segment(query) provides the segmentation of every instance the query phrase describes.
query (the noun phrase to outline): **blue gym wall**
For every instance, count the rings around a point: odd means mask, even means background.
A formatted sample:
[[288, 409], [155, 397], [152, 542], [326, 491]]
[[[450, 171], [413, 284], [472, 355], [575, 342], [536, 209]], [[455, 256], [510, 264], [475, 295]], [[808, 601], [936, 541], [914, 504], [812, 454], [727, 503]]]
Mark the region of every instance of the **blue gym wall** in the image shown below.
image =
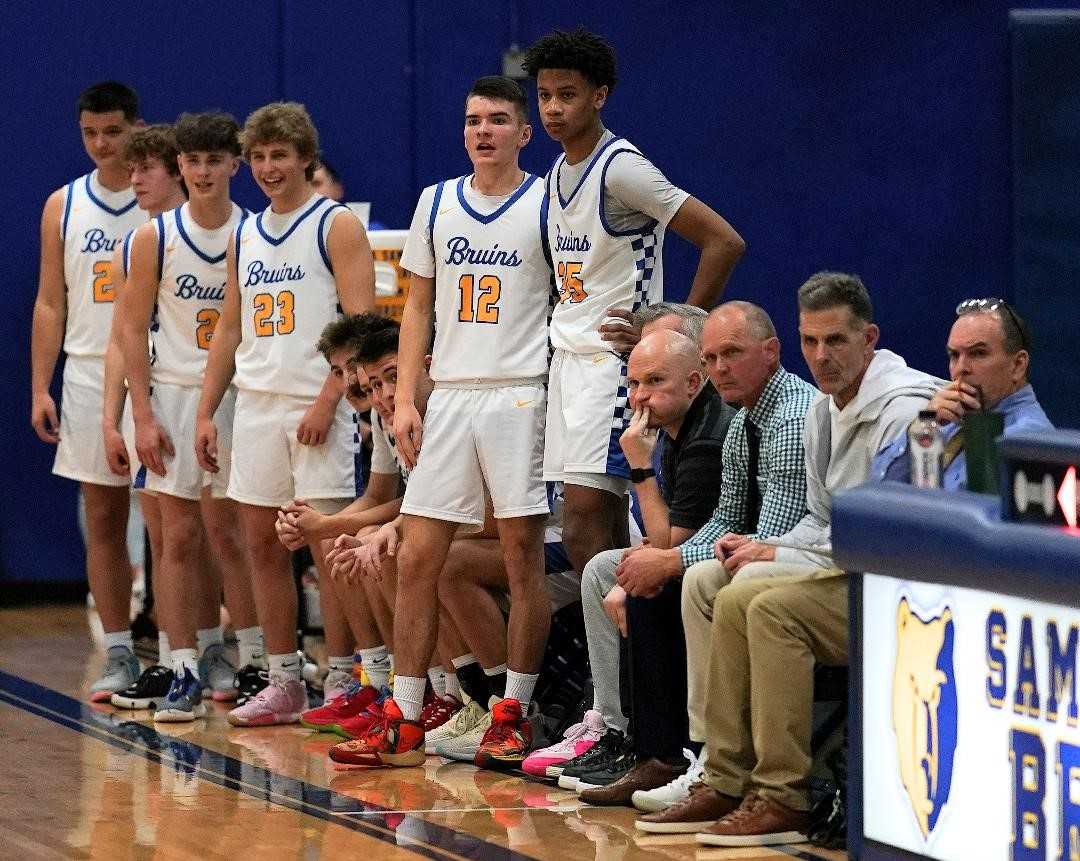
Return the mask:
[[[750, 244], [726, 295], [761, 302], [776, 318], [788, 367], [805, 374], [795, 335], [794, 290], [809, 273], [825, 267], [860, 272], [875, 298], [884, 345], [902, 352], [912, 364], [945, 374], [943, 343], [956, 301], [969, 296], [1011, 296], [1009, 7], [1005, 2], [826, 4], [787, 2], [516, 2], [302, 3], [293, 1], [77, 4], [52, 3], [13, 4], [5, 12], [3, 164], [6, 168], [0, 226], [6, 244], [4, 284], [13, 297], [0, 323], [9, 354], [3, 429], [8, 481], [0, 515], [0, 577], [19, 581], [82, 576], [82, 552], [74, 524], [74, 486], [49, 474], [53, 450], [37, 440], [28, 424], [30, 319], [36, 284], [39, 210], [48, 192], [87, 169], [72, 110], [81, 88], [107, 76], [129, 81], [139, 90], [147, 120], [168, 120], [184, 109], [224, 108], [240, 118], [269, 99], [305, 101], [320, 128], [325, 151], [342, 171], [353, 198], [372, 199], [375, 217], [388, 226], [405, 227], [421, 186], [468, 169], [460, 138], [462, 97], [473, 78], [500, 70], [501, 53], [512, 41], [524, 45], [552, 27], [582, 25], [606, 34], [620, 56], [620, 80], [604, 114], [608, 126], [638, 144], [673, 180], [726, 215]], [[672, 237], [667, 248], [668, 293], [685, 296], [695, 258], [686, 244]], [[539, 125], [523, 161], [533, 172], [545, 171], [557, 151]], [[237, 194], [241, 203], [259, 207], [259, 195], [243, 168]]]

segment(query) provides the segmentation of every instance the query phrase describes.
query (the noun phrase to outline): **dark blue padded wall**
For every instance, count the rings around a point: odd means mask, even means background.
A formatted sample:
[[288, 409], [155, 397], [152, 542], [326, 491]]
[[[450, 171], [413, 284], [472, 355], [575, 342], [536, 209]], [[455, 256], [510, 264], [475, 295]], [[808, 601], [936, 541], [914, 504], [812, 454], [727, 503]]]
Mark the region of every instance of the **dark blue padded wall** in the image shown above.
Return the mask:
[[[108, 17], [87, 6], [53, 3], [8, 9], [3, 36], [13, 58], [0, 72], [4, 92], [14, 99], [0, 143], [7, 166], [0, 225], [5, 242], [4, 285], [15, 294], [0, 322], [9, 354], [2, 436], [10, 466], [0, 514], [0, 578], [79, 576], [82, 551], [74, 527], [72, 486], [48, 475], [52, 452], [29, 429], [29, 326], [36, 280], [40, 207], [48, 192], [86, 169], [71, 106], [82, 86], [109, 75], [129, 80], [140, 89], [148, 119], [172, 119], [181, 109], [225, 108], [239, 117], [272, 98], [306, 101], [353, 196], [372, 199], [376, 218], [391, 227], [406, 227], [421, 186], [469, 170], [462, 143], [461, 99], [473, 78], [501, 70], [501, 53], [512, 41], [524, 45], [553, 27], [587, 26], [607, 35], [620, 54], [620, 81], [605, 114], [609, 126], [638, 144], [672, 179], [729, 217], [750, 243], [727, 295], [762, 302], [776, 318], [788, 368], [806, 374], [795, 335], [794, 290], [816, 268], [845, 268], [861, 272], [875, 296], [884, 343], [927, 370], [945, 373], [943, 343], [956, 301], [975, 294], [1011, 296], [1009, 4], [997, 0], [968, 4], [820, 7], [796, 2], [658, 3], [642, 0], [621, 4], [559, 0], [537, 5], [511, 0], [377, 4], [276, 2], [220, 4], [200, 0], [160, 11], [135, 3], [112, 3]], [[670, 296], [685, 296], [697, 257], [684, 242], [670, 238], [666, 260]], [[534, 172], [546, 172], [557, 151], [538, 123], [523, 164]], [[241, 203], [262, 206], [244, 167], [237, 188]], [[1061, 423], [1066, 406], [1057, 399], [1050, 412]]]
[[1080, 427], [1080, 385], [1077, 372], [1078, 319], [1080, 315], [1080, 94], [1080, 12], [1016, 12], [1010, 15], [1013, 142], [1013, 279], [1016, 305], [1034, 326], [1036, 351], [1031, 378], [1051, 417], [1064, 426]]

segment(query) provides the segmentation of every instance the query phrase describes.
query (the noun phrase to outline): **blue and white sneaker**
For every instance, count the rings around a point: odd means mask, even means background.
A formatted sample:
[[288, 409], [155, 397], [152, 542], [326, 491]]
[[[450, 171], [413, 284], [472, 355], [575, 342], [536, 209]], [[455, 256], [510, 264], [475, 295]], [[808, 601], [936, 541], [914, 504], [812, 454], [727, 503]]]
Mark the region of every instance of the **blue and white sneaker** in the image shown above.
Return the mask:
[[203, 685], [203, 694], [209, 696], [215, 701], [231, 701], [237, 698], [237, 690], [235, 685], [236, 669], [226, 658], [223, 644], [211, 644], [204, 652], [198, 661], [199, 675]]
[[167, 695], [154, 715], [154, 722], [185, 722], [206, 716], [206, 707], [202, 702], [202, 684], [199, 678], [193, 674], [186, 666], [182, 677], [174, 673], [174, 679]]

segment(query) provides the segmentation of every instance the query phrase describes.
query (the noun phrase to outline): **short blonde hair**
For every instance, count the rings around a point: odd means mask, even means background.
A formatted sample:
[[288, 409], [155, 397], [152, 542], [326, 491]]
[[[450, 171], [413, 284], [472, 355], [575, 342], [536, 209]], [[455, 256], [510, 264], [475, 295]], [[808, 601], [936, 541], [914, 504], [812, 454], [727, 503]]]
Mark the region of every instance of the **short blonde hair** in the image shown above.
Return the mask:
[[312, 160], [304, 174], [309, 181], [313, 178], [318, 150], [318, 133], [305, 106], [296, 102], [275, 102], [257, 109], [248, 116], [240, 135], [243, 157], [249, 161], [252, 148], [257, 145], [280, 142], [290, 143], [295, 147], [300, 157]]

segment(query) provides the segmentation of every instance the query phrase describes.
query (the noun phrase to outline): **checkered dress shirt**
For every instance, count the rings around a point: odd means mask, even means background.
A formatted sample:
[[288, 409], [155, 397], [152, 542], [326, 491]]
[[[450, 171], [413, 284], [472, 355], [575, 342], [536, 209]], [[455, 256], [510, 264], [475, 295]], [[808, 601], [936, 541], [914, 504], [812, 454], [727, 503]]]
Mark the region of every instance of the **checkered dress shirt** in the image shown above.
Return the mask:
[[[749, 535], [752, 540], [782, 535], [796, 525], [805, 513], [806, 469], [803, 435], [806, 412], [819, 392], [815, 387], [780, 367], [768, 381], [757, 404], [750, 410], [743, 408], [733, 418], [724, 444], [722, 484], [718, 505], [710, 520], [679, 548], [684, 569], [698, 562], [715, 558], [713, 547], [717, 539], [730, 532]], [[745, 423], [748, 417], [761, 431], [759, 474], [762, 504], [758, 521], [751, 529], [746, 523], [746, 489], [750, 478], [747, 474], [749, 456]]]

